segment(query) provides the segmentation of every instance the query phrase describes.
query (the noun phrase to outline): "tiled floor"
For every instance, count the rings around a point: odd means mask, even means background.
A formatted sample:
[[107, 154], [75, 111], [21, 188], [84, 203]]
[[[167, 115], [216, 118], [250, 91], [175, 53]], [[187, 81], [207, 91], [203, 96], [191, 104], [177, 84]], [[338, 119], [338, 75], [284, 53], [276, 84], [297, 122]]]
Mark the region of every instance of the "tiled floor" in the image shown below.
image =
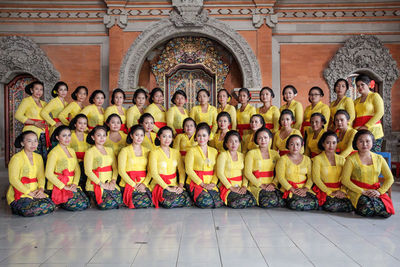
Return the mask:
[[[312, 212], [296, 212], [283, 209], [264, 210], [259, 208], [236, 210], [225, 208], [214, 210], [203, 210], [195, 208], [168, 210], [163, 209], [99, 211], [93, 208], [83, 212], [70, 212], [59, 210], [52, 214], [35, 218], [24, 218], [12, 215], [3, 200], [0, 206], [0, 266], [166, 266], [230, 266], [381, 266], [400, 266], [400, 215], [395, 215], [388, 219], [367, 219], [351, 214], [330, 214], [322, 211]], [[400, 214], [400, 186], [395, 185], [393, 196], [395, 206]]]

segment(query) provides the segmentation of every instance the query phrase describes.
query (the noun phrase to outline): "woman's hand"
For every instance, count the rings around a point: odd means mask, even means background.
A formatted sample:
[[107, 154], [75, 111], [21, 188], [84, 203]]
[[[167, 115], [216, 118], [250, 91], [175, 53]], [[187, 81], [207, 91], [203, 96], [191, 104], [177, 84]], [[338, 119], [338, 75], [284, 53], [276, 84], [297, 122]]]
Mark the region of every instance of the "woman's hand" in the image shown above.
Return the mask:
[[181, 187], [182, 186], [178, 186], [177, 188], [176, 186], [176, 194], [180, 194], [183, 193], [183, 189], [184, 191], [183, 186]]
[[45, 123], [41, 121], [35, 121], [34, 120], [33, 125], [39, 128], [44, 129], [46, 127], [46, 123]]
[[147, 192], [146, 191], [146, 186], [142, 183], [138, 183], [140, 184], [137, 184], [135, 188], [138, 192], [143, 193]]
[[262, 184], [261, 187], [261, 189], [265, 190], [269, 192], [275, 191], [275, 185], [273, 184]]
[[335, 198], [343, 199], [347, 197], [346, 193], [345, 193], [342, 191], [339, 190], [334, 192], [330, 195]]
[[176, 187], [169, 186], [165, 188], [166, 190], [172, 193], [176, 193], [177, 189], [176, 191]]
[[305, 197], [308, 190], [308, 188], [297, 188], [296, 190], [295, 188], [293, 193], [301, 197]]
[[235, 193], [241, 194], [239, 192], [240, 188], [235, 186], [232, 186], [228, 189], [231, 191]]
[[246, 194], [247, 190], [247, 187], [246, 186], [242, 186], [241, 188], [240, 186], [239, 193], [239, 194], [243, 195]]
[[362, 194], [369, 197], [374, 198], [379, 197], [380, 195], [379, 191], [371, 189], [372, 190], [364, 190]]

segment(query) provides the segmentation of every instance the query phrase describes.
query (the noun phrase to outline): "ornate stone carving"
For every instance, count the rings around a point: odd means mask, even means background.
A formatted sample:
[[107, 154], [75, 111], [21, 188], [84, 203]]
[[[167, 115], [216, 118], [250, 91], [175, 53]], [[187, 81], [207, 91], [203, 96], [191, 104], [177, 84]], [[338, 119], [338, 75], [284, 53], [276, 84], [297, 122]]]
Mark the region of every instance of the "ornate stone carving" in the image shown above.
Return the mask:
[[50, 100], [50, 92], [53, 87], [60, 77], [59, 72], [54, 67], [42, 49], [28, 37], [15, 36], [0, 37], [0, 81], [3, 82], [13, 73], [29, 73], [44, 83], [45, 87], [45, 100]]
[[383, 119], [384, 130], [388, 135], [392, 129], [391, 102], [391, 88], [399, 76], [399, 72], [396, 61], [394, 60], [389, 51], [376, 36], [370, 35], [360, 35], [348, 39], [343, 46], [337, 52], [333, 58], [329, 63], [328, 67], [324, 71], [324, 77], [328, 84], [330, 89], [331, 100], [333, 100], [335, 96], [333, 89], [335, 81], [340, 78], [345, 78], [356, 71], [365, 70], [370, 70], [382, 78], [383, 82], [382, 96], [384, 101], [385, 111]]
[[235, 58], [241, 70], [243, 78], [243, 86], [248, 87], [261, 87], [261, 73], [258, 61], [250, 46], [243, 37], [225, 23], [214, 18], [210, 17], [202, 27], [176, 27], [175, 24], [168, 19], [161, 20], [153, 24], [139, 35], [129, 49], [120, 68], [119, 87], [125, 90], [130, 90], [138, 85], [140, 69], [149, 52], [162, 43], [175, 37], [184, 36], [203, 36], [217, 41], [227, 49]]
[[105, 14], [103, 18], [103, 23], [105, 24], [107, 28], [110, 28], [114, 26], [114, 25], [118, 25], [121, 29], [123, 29], [127, 26], [128, 22], [128, 20], [127, 11], [124, 9], [109, 9], [108, 8], [106, 16]]
[[254, 14], [252, 18], [253, 24], [254, 27], [259, 28], [264, 24], [264, 20], [266, 24], [266, 25], [271, 28], [274, 28], [275, 26], [278, 22], [278, 18], [277, 14], [272, 14], [264, 16], [260, 14]]
[[172, 0], [172, 4], [175, 9], [171, 11], [170, 20], [178, 27], [183, 27], [188, 26], [199, 27], [203, 26], [208, 19], [208, 12], [205, 10], [203, 10], [203, 0]]

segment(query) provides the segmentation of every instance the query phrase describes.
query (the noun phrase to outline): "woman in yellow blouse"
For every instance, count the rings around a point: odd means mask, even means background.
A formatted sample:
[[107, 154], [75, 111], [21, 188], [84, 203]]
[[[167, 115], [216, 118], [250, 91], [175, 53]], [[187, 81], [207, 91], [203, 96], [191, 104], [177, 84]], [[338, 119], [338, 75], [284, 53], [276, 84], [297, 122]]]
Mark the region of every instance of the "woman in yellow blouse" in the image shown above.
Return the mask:
[[272, 139], [272, 134], [269, 129], [261, 128], [255, 133], [254, 142], [260, 147], [247, 152], [245, 159], [245, 166], [244, 173], [246, 178], [250, 181], [250, 185], [249, 189], [257, 201], [257, 205], [263, 208], [284, 207], [286, 202], [282, 198], [282, 194], [278, 188], [278, 182], [276, 177], [274, 174], [275, 166], [279, 158], [278, 152], [270, 149], [270, 143]]
[[71, 120], [69, 128], [71, 129], [71, 141], [69, 147], [74, 150], [80, 166], [81, 174], [79, 182], [79, 185], [86, 194], [86, 187], [87, 177], [85, 173], [83, 162], [85, 153], [91, 146], [86, 142], [87, 138], [86, 130], [87, 128], [87, 116], [83, 114], [79, 114]]
[[173, 137], [173, 132], [171, 128], [167, 126], [163, 126], [157, 133], [157, 140], [161, 145], [156, 149], [151, 150], [149, 157], [149, 161], [148, 168], [153, 179], [151, 183], [153, 189], [152, 196], [153, 203], [157, 209], [160, 205], [165, 208], [172, 208], [187, 207], [192, 205], [190, 197], [188, 193], [184, 188], [185, 176], [186, 176], [183, 162], [180, 155], [179, 151], [170, 147], [172, 145]]
[[352, 144], [354, 137], [357, 132], [357, 131], [350, 126], [348, 122], [350, 118], [350, 116], [346, 110], [338, 110], [335, 115], [334, 118], [334, 126], [338, 135], [338, 139], [339, 141], [337, 145], [336, 153], [346, 158], [350, 155], [356, 153], [356, 152], [353, 148]]
[[[286, 143], [289, 136], [294, 135], [301, 135], [300, 131], [297, 129], [292, 128], [294, 117], [293, 112], [288, 109], [284, 109], [286, 110], [282, 110], [280, 117], [279, 122], [281, 129], [276, 132], [274, 136], [273, 143], [273, 150], [278, 151], [280, 156], [282, 156], [289, 153], [289, 151], [286, 147]], [[303, 154], [303, 149], [302, 147], [301, 153]]]
[[330, 112], [329, 129], [334, 130], [335, 130], [334, 123], [334, 116], [338, 110], [345, 110], [348, 112], [349, 116], [349, 122], [351, 126], [356, 115], [355, 114], [354, 103], [352, 99], [351, 98], [346, 96], [346, 92], [348, 91], [349, 87], [348, 81], [344, 79], [339, 79], [335, 82], [334, 87], [334, 91], [337, 95], [337, 99], [336, 100], [331, 102], [330, 105]]
[[192, 118], [188, 117], [183, 122], [183, 133], [177, 135], [174, 140], [173, 143], [173, 148], [179, 151], [183, 160], [189, 148], [196, 146], [197, 144], [195, 137], [196, 124], [194, 120]]
[[16, 148], [23, 148], [20, 152], [16, 153], [11, 159], [8, 166], [9, 178], [10, 185], [7, 192], [7, 202], [10, 206], [13, 214], [29, 217], [42, 215], [54, 211], [55, 205], [48, 196], [44, 192], [45, 180], [43, 160], [41, 156], [33, 152], [37, 149], [38, 143], [38, 138], [36, 133], [28, 130], [21, 133], [16, 139], [14, 144]]
[[319, 87], [315, 86], [316, 87], [312, 87], [309, 91], [309, 97], [308, 99], [311, 104], [307, 106], [304, 112], [304, 118], [302, 126], [302, 131], [301, 129], [302, 134], [305, 134], [310, 127], [311, 125], [310, 121], [311, 117], [311, 115], [315, 113], [319, 113], [323, 114], [326, 120], [325, 127], [326, 129], [329, 124], [330, 112], [329, 106], [323, 103], [322, 103], [321, 99], [324, 95], [324, 94], [323, 90]]
[[381, 121], [384, 113], [384, 104], [381, 96], [377, 93], [371, 92], [370, 87], [373, 89], [375, 82], [365, 75], [361, 75], [356, 78], [357, 91], [362, 95], [354, 101], [356, 117], [353, 123], [353, 128], [357, 130], [365, 129], [370, 131], [374, 135], [375, 141], [374, 145], [371, 151], [374, 152], [380, 152], [381, 150], [384, 134]]
[[187, 111], [184, 107], [184, 106], [187, 101], [187, 96], [185, 92], [181, 90], [177, 90], [173, 95], [171, 101], [174, 105], [174, 106], [169, 109], [166, 114], [167, 125], [172, 128], [174, 132], [174, 137], [175, 135], [183, 133], [183, 129], [182, 127], [184, 119], [186, 119], [189, 115]]
[[74, 150], [68, 147], [71, 140], [71, 130], [66, 125], [62, 125], [57, 127], [52, 136], [55, 143], [59, 143], [49, 152], [46, 166], [45, 175], [48, 180], [47, 189], [51, 191], [51, 197], [53, 202], [57, 205], [66, 210], [73, 211], [79, 211], [87, 209], [90, 205], [90, 202], [88, 198], [82, 191], [78, 184], [81, 176], [81, 172]]
[[217, 208], [223, 206], [223, 203], [219, 195], [219, 192], [217, 186], [218, 179], [215, 170], [216, 161], [218, 152], [215, 148], [210, 147], [207, 145], [211, 131], [207, 123], [201, 123], [197, 125], [195, 137], [198, 145], [189, 149], [185, 157], [185, 169], [188, 177], [190, 192], [196, 206], [202, 208]]
[[205, 89], [202, 89], [197, 92], [196, 99], [199, 103], [199, 105], [193, 107], [190, 112], [190, 117], [194, 119], [197, 125], [198, 124], [202, 122], [206, 122], [210, 127], [212, 133], [211, 138], [213, 138], [213, 135], [216, 133], [217, 129], [217, 124], [216, 120], [218, 113], [217, 114], [217, 109], [213, 106], [209, 104], [210, 97], [210, 93]]
[[127, 113], [126, 109], [122, 106], [126, 97], [125, 93], [122, 89], [118, 88], [116, 88], [115, 90], [114, 88], [111, 98], [111, 103], [112, 105], [107, 107], [104, 114], [104, 118], [110, 118], [108, 117], [112, 114], [118, 114], [122, 122], [120, 130], [124, 132], [126, 134], [128, 133], [128, 129], [126, 123], [126, 113]]
[[291, 135], [287, 141], [286, 146], [289, 151], [289, 153], [281, 157], [278, 161], [275, 169], [278, 180], [281, 185], [281, 190], [283, 193], [283, 199], [286, 199], [286, 204], [289, 209], [301, 211], [312, 210], [318, 209], [318, 200], [311, 189], [313, 184], [312, 179], [311, 159], [300, 152], [304, 143], [303, 138], [298, 135]]
[[154, 119], [152, 115], [148, 113], [143, 113], [145, 114], [141, 115], [138, 122], [145, 130], [145, 134], [143, 144], [141, 145], [145, 147], [151, 151], [156, 148], [155, 139], [156, 141], [156, 133], [153, 132], [154, 124]]
[[245, 154], [250, 150], [258, 148], [258, 146], [255, 142], [254, 136], [257, 130], [261, 128], [265, 128], [265, 124], [263, 116], [259, 114], [253, 114], [250, 120], [250, 126], [251, 132], [243, 137], [242, 144], [242, 153]]
[[59, 114], [58, 117], [64, 125], [69, 125], [71, 120], [78, 114], [80, 113], [84, 106], [84, 102], [86, 99], [88, 95], [88, 91], [87, 87], [83, 86], [78, 86], [75, 90], [71, 95], [71, 97], [74, 101], [70, 102]]
[[231, 117], [229, 113], [224, 111], [223, 111], [218, 114], [217, 119], [218, 128], [217, 132], [213, 137], [213, 139], [209, 141], [210, 146], [215, 148], [218, 152], [222, 152], [226, 150], [223, 147], [224, 138], [226, 134], [229, 130], [229, 128], [231, 124]]
[[301, 103], [294, 100], [294, 99], [297, 95], [297, 89], [292, 85], [288, 85], [283, 88], [282, 92], [283, 100], [287, 103], [280, 107], [280, 112], [281, 112], [286, 109], [288, 109], [292, 111], [294, 118], [292, 127], [295, 129], [300, 130], [303, 122], [303, 107]]
[[318, 143], [321, 137], [326, 130], [324, 129], [324, 125], [326, 125], [326, 119], [324, 115], [320, 113], [313, 113], [311, 116], [310, 121], [311, 127], [306, 130], [305, 141], [306, 144], [305, 153], [308, 157], [313, 158], [319, 154], [321, 153], [321, 151], [318, 145]]
[[352, 205], [346, 193], [346, 191], [340, 180], [340, 176], [345, 162], [345, 158], [336, 154], [336, 149], [338, 138], [335, 133], [331, 131], [327, 131], [322, 136], [318, 143], [318, 145], [322, 153], [317, 156], [313, 159], [312, 170], [312, 176], [314, 184], [313, 189], [318, 199], [319, 206], [323, 208], [324, 210], [332, 212], [349, 212], [353, 211]]
[[127, 140], [128, 146], [122, 148], [118, 156], [118, 168], [119, 174], [122, 178], [120, 184], [121, 190], [123, 193], [123, 200], [125, 205], [129, 208], [147, 208], [152, 206], [151, 192], [149, 188], [149, 183], [151, 178], [149, 173], [147, 173], [147, 167], [149, 150], [141, 145], [143, 141], [145, 132], [144, 128], [140, 125], [136, 125], [131, 128]]
[[146, 100], [147, 98], [147, 94], [145, 90], [141, 88], [140, 88], [135, 91], [132, 101], [133, 105], [133, 106], [128, 109], [127, 114], [127, 128], [129, 129], [134, 125], [138, 124], [138, 121], [140, 117], [144, 112]]
[[107, 118], [106, 123], [106, 124], [109, 129], [108, 133], [107, 134], [107, 138], [105, 143], [104, 146], [112, 149], [116, 158], [117, 158], [119, 153], [122, 148], [126, 146], [126, 140], [127, 136], [124, 132], [120, 130], [122, 121], [119, 115], [115, 113], [113, 113]]
[[263, 87], [260, 92], [260, 99], [263, 104], [263, 106], [259, 108], [257, 108], [257, 114], [259, 114], [263, 116], [265, 123], [265, 127], [269, 129], [272, 133], [276, 133], [279, 129], [279, 122], [280, 112], [277, 106], [272, 105], [272, 100], [275, 96], [275, 95], [272, 89], [268, 87]]
[[[341, 181], [348, 189], [348, 194], [357, 214], [368, 217], [375, 216], [380, 216], [386, 218], [395, 213], [391, 199], [386, 193], [392, 185], [394, 181], [390, 168], [384, 158], [380, 155], [371, 152], [374, 141], [374, 135], [368, 130], [363, 129], [357, 132], [353, 141], [353, 146], [358, 152], [348, 157], [342, 170]], [[381, 186], [378, 177], [382, 173], [384, 181]]]
[[166, 110], [164, 106], [163, 107], [164, 99], [164, 94], [162, 89], [157, 87], [150, 92], [149, 103], [151, 104], [145, 109], [145, 113], [148, 113], [152, 115], [154, 119], [154, 127], [153, 131], [157, 133], [160, 128], [167, 125], [166, 118]]
[[243, 176], [244, 162], [244, 155], [238, 151], [241, 140], [240, 134], [236, 130], [231, 130], [226, 135], [224, 139], [224, 148], [226, 151], [220, 153], [217, 159], [217, 175], [221, 183], [220, 186], [220, 194], [221, 198], [227, 206], [239, 209], [256, 206], [256, 201], [253, 195], [248, 190], [248, 180]]
[[236, 117], [237, 119], [236, 112], [236, 108], [228, 103], [231, 99], [231, 95], [229, 93], [226, 89], [220, 89], [217, 94], [217, 98], [218, 102], [219, 105], [217, 110], [218, 114], [222, 112], [226, 112], [229, 113], [231, 120], [231, 125], [230, 129], [236, 130], [237, 124]]
[[59, 125], [64, 125], [58, 117], [60, 113], [68, 104], [65, 99], [67, 95], [68, 91], [68, 85], [64, 82], [60, 81], [56, 83], [51, 92], [53, 99], [42, 109], [40, 114], [42, 118], [46, 121], [49, 126], [50, 124], [50, 136]]
[[118, 174], [117, 163], [112, 149], [104, 146], [107, 136], [107, 128], [104, 126], [97, 126], [87, 135], [87, 142], [93, 146], [85, 152], [84, 163], [85, 173], [88, 177], [86, 186], [86, 190], [91, 198], [93, 199], [98, 209], [102, 210], [117, 209], [123, 206], [122, 195], [116, 183]]
[[38, 149], [38, 153], [42, 155], [44, 161], [47, 157], [47, 148], [51, 146], [49, 131], [48, 125], [44, 119], [40, 115], [42, 109], [46, 104], [46, 102], [39, 99], [43, 96], [44, 86], [42, 82], [38, 81], [34, 81], [25, 87], [25, 93], [31, 96], [23, 99], [18, 108], [15, 114], [15, 118], [19, 121], [24, 124], [23, 131], [32, 131], [36, 133], [39, 140]]
[[246, 88], [242, 88], [239, 90], [239, 94], [238, 96], [240, 105], [242, 106], [237, 110], [237, 129], [241, 137], [250, 133], [250, 120], [251, 116], [257, 113], [255, 107], [248, 103], [251, 99], [251, 96], [250, 91]]
[[91, 131], [94, 127], [98, 126], [102, 126], [104, 123], [105, 118], [104, 117], [104, 110], [102, 106], [104, 102], [105, 98], [105, 95], [103, 91], [99, 90], [95, 90], [91, 95], [89, 99], [89, 102], [91, 105], [85, 107], [81, 112], [83, 114], [87, 116], [88, 120], [88, 127]]

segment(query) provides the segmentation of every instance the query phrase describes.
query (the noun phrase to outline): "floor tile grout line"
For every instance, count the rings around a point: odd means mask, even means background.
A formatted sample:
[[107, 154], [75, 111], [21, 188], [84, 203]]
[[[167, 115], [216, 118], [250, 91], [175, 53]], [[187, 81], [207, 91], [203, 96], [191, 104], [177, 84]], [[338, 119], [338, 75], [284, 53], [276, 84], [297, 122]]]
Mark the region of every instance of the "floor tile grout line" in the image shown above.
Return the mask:
[[214, 231], [216, 238], [217, 243], [218, 251], [221, 267], [223, 267], [222, 257], [220, 247], [219, 240], [217, 232], [217, 226], [215, 220], [214, 211], [216, 210], [212, 209], [211, 211], [214, 227]]

